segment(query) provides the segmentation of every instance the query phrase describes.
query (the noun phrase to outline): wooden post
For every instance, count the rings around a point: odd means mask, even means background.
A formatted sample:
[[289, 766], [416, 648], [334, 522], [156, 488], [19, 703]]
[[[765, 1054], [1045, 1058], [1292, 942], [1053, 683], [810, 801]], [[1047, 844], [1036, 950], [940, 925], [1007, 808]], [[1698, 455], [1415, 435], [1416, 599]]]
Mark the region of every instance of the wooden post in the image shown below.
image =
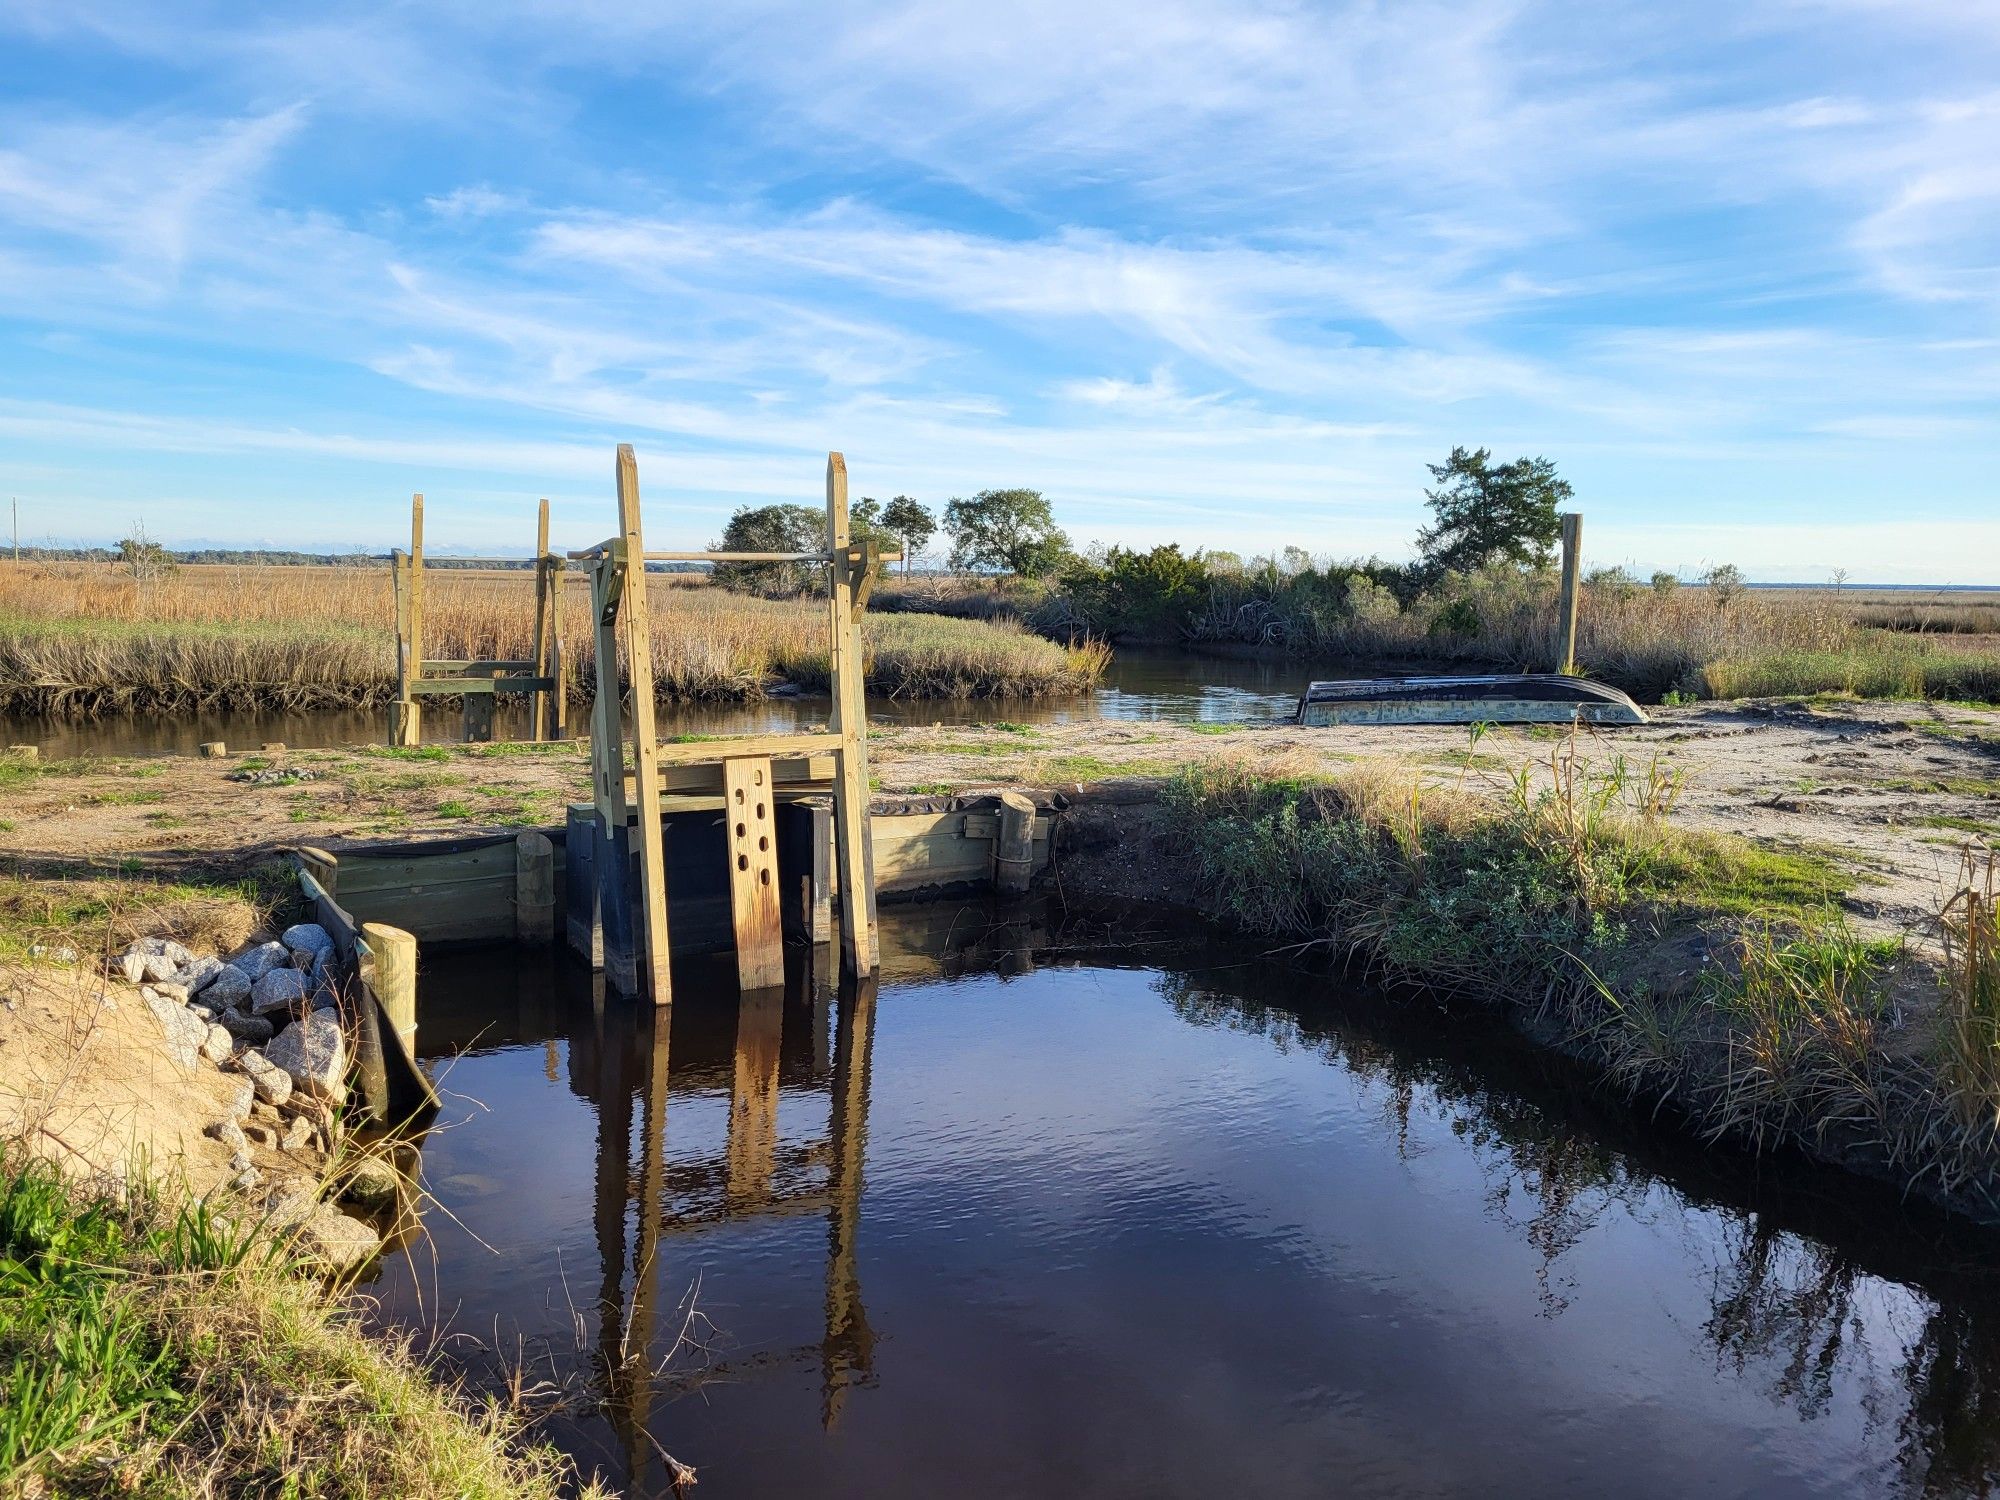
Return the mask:
[[1582, 516], [1578, 513], [1565, 513], [1560, 516], [1562, 550], [1563, 554], [1559, 602], [1560, 658], [1557, 670], [1564, 675], [1574, 675], [1580, 577], [1580, 544]]
[[413, 935], [399, 928], [372, 922], [362, 924], [362, 935], [375, 960], [367, 981], [414, 1059], [416, 1051], [417, 1023], [416, 999], [417, 943]]
[[828, 457], [826, 491], [828, 547], [833, 556], [829, 569], [829, 622], [832, 688], [831, 729], [840, 736], [834, 796], [836, 859], [840, 889], [840, 924], [843, 959], [848, 970], [860, 978], [873, 974], [880, 963], [871, 849], [864, 660], [855, 585], [872, 560], [869, 550], [851, 548], [844, 456], [834, 451]]
[[530, 946], [545, 946], [554, 940], [554, 866], [553, 847], [547, 835], [529, 830], [517, 836], [515, 852], [515, 916], [517, 941]]
[[551, 559], [554, 581], [552, 588], [552, 625], [550, 645], [549, 675], [554, 683], [553, 737], [558, 740], [568, 739], [567, 702], [567, 690], [561, 637], [560, 590], [562, 561]]
[[467, 691], [463, 696], [462, 735], [464, 742], [474, 744], [491, 742], [494, 734], [495, 693]]
[[1000, 793], [993, 853], [993, 881], [995, 890], [1002, 895], [1020, 895], [1028, 891], [1033, 872], [1033, 835], [1037, 811], [1031, 799], [1018, 791], [1008, 790]]
[[671, 974], [666, 899], [661, 796], [659, 781], [650, 627], [636, 458], [630, 444], [617, 446], [616, 479], [626, 584], [624, 608], [637, 806], [637, 839], [646, 965], [651, 997], [656, 1005], [671, 1005]]
[[421, 674], [421, 664], [414, 659], [410, 628], [410, 587], [407, 555], [397, 550], [391, 560], [396, 632], [397, 697], [390, 706], [389, 745], [393, 748], [416, 746], [419, 742], [420, 712], [411, 691], [411, 680]]
[[412, 543], [407, 575], [409, 587], [408, 622], [410, 649], [410, 670], [413, 677], [421, 677], [423, 673], [424, 652], [423, 643], [423, 496], [419, 493], [412, 497]]
[[566, 927], [570, 949], [596, 971], [604, 967], [600, 931], [598, 924], [598, 891], [596, 879], [596, 851], [599, 840], [599, 818], [594, 804], [572, 804], [567, 807], [564, 869], [565, 881]]
[[782, 986], [784, 979], [783, 932], [777, 878], [776, 820], [770, 760], [761, 756], [724, 759], [724, 808], [729, 866], [728, 872], [740, 989], [747, 991]]
[[199, 754], [205, 758], [225, 758], [228, 753], [226, 742], [222, 741], [202, 742], [199, 747]]
[[622, 826], [626, 816], [624, 789], [624, 725], [618, 683], [616, 620], [622, 601], [623, 573], [609, 556], [593, 560], [591, 571], [596, 678], [591, 727], [594, 802], [601, 822]]
[[[534, 567], [535, 591], [535, 611], [532, 654], [535, 676], [548, 676], [549, 651], [548, 636], [551, 622], [548, 595], [550, 574], [549, 542], [549, 502], [544, 496], [539, 503], [536, 552]], [[531, 694], [531, 738], [543, 742], [551, 737], [550, 693], [539, 689]]]

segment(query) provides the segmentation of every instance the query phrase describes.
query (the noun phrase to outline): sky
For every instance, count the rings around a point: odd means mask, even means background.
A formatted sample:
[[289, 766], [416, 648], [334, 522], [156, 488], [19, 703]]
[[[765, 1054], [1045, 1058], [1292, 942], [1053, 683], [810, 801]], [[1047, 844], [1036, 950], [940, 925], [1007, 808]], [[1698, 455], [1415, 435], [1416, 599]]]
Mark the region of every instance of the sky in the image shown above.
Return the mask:
[[1992, 0], [1272, 4], [1227, 0], [898, 0], [669, 6], [586, 0], [321, 7], [0, 0], [0, 499], [18, 495], [22, 542], [115, 540], [383, 549], [406, 539], [409, 493], [422, 490], [434, 548], [525, 550], [544, 494], [561, 544], [585, 545], [612, 531], [614, 444], [636, 446], [651, 546], [705, 546], [738, 505], [822, 500], [826, 450], [845, 452], [854, 494], [942, 502], [989, 487], [1038, 487], [1076, 542], [1408, 556], [1429, 474], [1455, 444], [1549, 457], [1576, 489], [1589, 563], [1692, 571], [1724, 561], [1769, 580], [2000, 583], [2000, 4]]

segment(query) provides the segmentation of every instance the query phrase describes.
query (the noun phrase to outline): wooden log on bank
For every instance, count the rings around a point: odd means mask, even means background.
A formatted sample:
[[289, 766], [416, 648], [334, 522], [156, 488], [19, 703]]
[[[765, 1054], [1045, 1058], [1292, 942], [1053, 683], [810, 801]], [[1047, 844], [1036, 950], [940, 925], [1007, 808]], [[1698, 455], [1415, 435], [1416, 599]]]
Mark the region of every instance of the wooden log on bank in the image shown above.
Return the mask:
[[1005, 895], [1021, 895], [1028, 891], [1034, 869], [1033, 848], [1037, 809], [1031, 799], [1017, 791], [1008, 790], [1000, 793], [998, 799], [997, 827], [993, 842], [993, 881], [996, 892]]

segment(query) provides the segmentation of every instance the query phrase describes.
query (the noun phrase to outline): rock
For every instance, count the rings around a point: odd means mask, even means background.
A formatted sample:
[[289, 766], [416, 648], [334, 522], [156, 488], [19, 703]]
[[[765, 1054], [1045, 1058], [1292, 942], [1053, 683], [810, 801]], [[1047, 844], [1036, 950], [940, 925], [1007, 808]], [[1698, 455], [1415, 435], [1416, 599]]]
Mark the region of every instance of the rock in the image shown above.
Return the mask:
[[302, 1092], [295, 1092], [283, 1109], [286, 1114], [305, 1119], [310, 1125], [323, 1134], [330, 1133], [334, 1122], [333, 1105]]
[[345, 1099], [347, 1052], [344, 1032], [336, 1014], [316, 1011], [279, 1034], [264, 1052], [268, 1062], [288, 1073], [295, 1087], [319, 1099], [338, 1104]]
[[290, 952], [279, 942], [267, 942], [252, 946], [230, 960], [230, 966], [240, 970], [253, 984], [274, 968], [289, 966]]
[[203, 956], [182, 967], [172, 978], [171, 982], [185, 986], [191, 995], [199, 993], [224, 966], [219, 960], [211, 956]]
[[169, 980], [155, 982], [151, 987], [160, 997], [184, 1006], [188, 1004], [191, 996], [187, 987]]
[[257, 1098], [276, 1106], [282, 1106], [292, 1095], [294, 1087], [293, 1080], [287, 1071], [253, 1048], [244, 1052], [238, 1059], [238, 1065], [252, 1081]]
[[240, 1128], [242, 1134], [249, 1143], [265, 1148], [272, 1148], [278, 1145], [278, 1132], [271, 1124], [257, 1120], [251, 1120], [242, 1124]]
[[54, 945], [34, 944], [29, 949], [29, 958], [59, 965], [74, 965], [79, 957], [77, 950], [69, 945]]
[[199, 995], [203, 1002], [218, 1009], [236, 1008], [248, 1001], [253, 991], [254, 981], [244, 970], [233, 965], [221, 965], [215, 974], [209, 977], [200, 990]]
[[242, 1168], [234, 1171], [234, 1175], [229, 1180], [227, 1186], [234, 1190], [247, 1193], [252, 1191], [262, 1183], [262, 1173], [254, 1166], [246, 1163]]
[[141, 957], [142, 976], [145, 980], [156, 983], [170, 980], [179, 971], [180, 965], [164, 954], [146, 954]]
[[234, 1050], [234, 1040], [230, 1032], [220, 1025], [211, 1025], [200, 1048], [201, 1055], [210, 1061], [219, 1064], [230, 1057]]
[[370, 1209], [392, 1206], [397, 1200], [401, 1185], [401, 1177], [388, 1163], [375, 1156], [362, 1156], [350, 1166], [341, 1184], [340, 1195], [342, 1201]]
[[314, 1144], [317, 1133], [311, 1121], [301, 1114], [291, 1119], [278, 1142], [279, 1148], [291, 1154], [309, 1148]]
[[301, 1005], [307, 999], [309, 988], [307, 976], [294, 968], [272, 968], [256, 981], [252, 991], [250, 1010], [253, 1015], [264, 1016], [280, 1011], [289, 1011]]
[[146, 955], [133, 951], [128, 951], [115, 961], [116, 974], [130, 984], [141, 984], [146, 978], [145, 968]]
[[149, 956], [157, 956], [169, 959], [177, 969], [193, 961], [193, 953], [177, 941], [156, 937], [137, 939], [127, 950]]
[[220, 1142], [227, 1146], [234, 1152], [241, 1152], [246, 1148], [247, 1142], [244, 1130], [235, 1119], [225, 1119], [211, 1123], [203, 1128], [203, 1134], [209, 1138]]
[[228, 1105], [232, 1118], [240, 1120], [250, 1115], [256, 1101], [255, 1085], [252, 1079], [245, 1077], [239, 1083]]
[[142, 996], [160, 1024], [165, 1035], [167, 1054], [187, 1071], [193, 1071], [199, 1059], [200, 1049], [207, 1038], [207, 1027], [184, 1007], [142, 988]]
[[299, 923], [287, 928], [278, 940], [290, 951], [294, 967], [309, 970], [315, 967], [322, 955], [333, 950], [333, 940], [324, 928], [316, 923]]
[[226, 1010], [218, 1014], [217, 1021], [236, 1039], [252, 1044], [261, 1044], [269, 1041], [276, 1031], [274, 1023], [268, 1018], [243, 1014], [239, 1012]]
[[296, 1228], [296, 1243], [306, 1254], [339, 1272], [353, 1271], [367, 1264], [381, 1249], [381, 1236], [370, 1225], [342, 1213], [328, 1204], [317, 1204]]

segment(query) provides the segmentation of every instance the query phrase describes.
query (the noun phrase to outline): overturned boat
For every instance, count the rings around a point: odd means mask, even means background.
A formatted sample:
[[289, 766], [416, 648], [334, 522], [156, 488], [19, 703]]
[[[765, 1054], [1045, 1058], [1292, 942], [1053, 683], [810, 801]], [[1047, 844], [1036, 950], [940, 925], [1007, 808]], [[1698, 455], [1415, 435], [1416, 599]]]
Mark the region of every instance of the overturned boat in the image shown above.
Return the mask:
[[1643, 711], [1625, 692], [1596, 681], [1556, 674], [1429, 676], [1312, 682], [1300, 700], [1296, 721], [1307, 726], [1354, 724], [1571, 723], [1626, 725], [1648, 722]]

